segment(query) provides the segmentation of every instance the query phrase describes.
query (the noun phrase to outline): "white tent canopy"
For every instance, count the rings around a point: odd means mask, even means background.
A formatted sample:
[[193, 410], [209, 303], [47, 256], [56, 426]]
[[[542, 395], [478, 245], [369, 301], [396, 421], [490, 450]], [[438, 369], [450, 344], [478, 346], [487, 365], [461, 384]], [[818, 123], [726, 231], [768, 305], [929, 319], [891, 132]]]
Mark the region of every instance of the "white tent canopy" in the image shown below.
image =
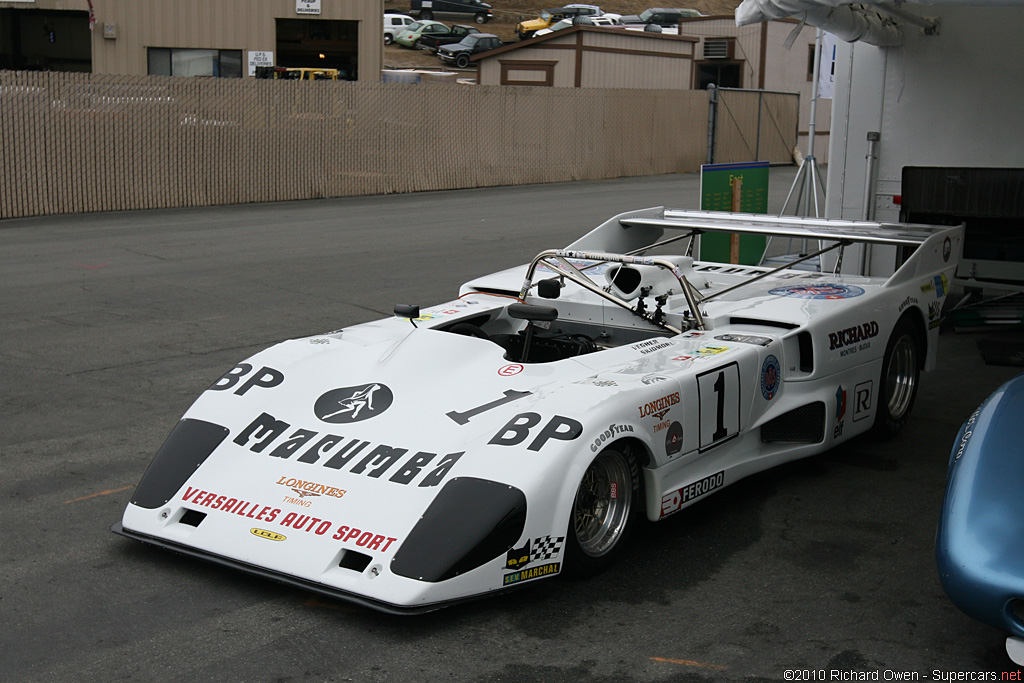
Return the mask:
[[[907, 10], [906, 4], [889, 2], [881, 0], [869, 0], [855, 3], [848, 0], [743, 0], [736, 10], [736, 24], [742, 26], [787, 17], [794, 17], [808, 24], [822, 29], [847, 42], [861, 41], [881, 47], [902, 45], [903, 36], [901, 25], [909, 23], [934, 32], [936, 26], [934, 21]], [[958, 6], [1024, 5], [1024, 0], [930, 0], [914, 4], [919, 11], [925, 7]]]

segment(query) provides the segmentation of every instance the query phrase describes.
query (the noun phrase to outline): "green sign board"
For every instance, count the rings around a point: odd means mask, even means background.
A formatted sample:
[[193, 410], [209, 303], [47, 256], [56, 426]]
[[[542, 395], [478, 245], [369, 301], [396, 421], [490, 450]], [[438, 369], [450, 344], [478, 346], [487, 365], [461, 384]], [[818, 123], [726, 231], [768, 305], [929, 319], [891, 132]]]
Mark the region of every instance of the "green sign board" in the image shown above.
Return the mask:
[[[767, 213], [769, 162], [751, 162], [745, 163], [701, 165], [701, 209], [715, 211], [733, 211], [737, 199], [739, 212], [763, 214]], [[759, 265], [766, 246], [766, 237], [757, 235], [731, 235], [723, 233], [704, 233], [701, 237], [701, 260], [748, 265]]]

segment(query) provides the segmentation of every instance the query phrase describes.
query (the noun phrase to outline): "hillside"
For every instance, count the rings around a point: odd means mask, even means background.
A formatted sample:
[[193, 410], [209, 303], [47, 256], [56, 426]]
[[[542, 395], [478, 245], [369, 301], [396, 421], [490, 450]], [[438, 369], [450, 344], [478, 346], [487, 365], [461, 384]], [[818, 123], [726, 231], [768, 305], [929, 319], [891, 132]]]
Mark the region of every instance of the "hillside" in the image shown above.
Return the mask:
[[[517, 41], [514, 29], [520, 19], [535, 17], [541, 9], [560, 6], [558, 2], [540, 4], [534, 0], [489, 0], [494, 8], [494, 18], [480, 29], [495, 34], [505, 41]], [[683, 6], [693, 8], [707, 15], [732, 15], [740, 0], [689, 0], [684, 3], [656, 3], [649, 0], [608, 0], [597, 2], [590, 0], [593, 4], [597, 4], [606, 12], [621, 14], [636, 14], [651, 6]], [[405, 49], [396, 44], [384, 47], [384, 68], [434, 68], [442, 66], [437, 58], [425, 52]], [[386, 11], [404, 13], [408, 10], [409, 3], [387, 0]], [[450, 24], [451, 20], [441, 19]]]

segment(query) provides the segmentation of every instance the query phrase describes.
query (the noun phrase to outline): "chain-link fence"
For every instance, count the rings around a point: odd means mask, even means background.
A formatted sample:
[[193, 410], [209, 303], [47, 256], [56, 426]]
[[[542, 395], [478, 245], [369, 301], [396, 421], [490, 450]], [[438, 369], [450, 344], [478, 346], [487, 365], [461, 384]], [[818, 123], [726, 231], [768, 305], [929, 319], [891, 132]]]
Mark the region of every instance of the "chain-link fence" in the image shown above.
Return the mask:
[[699, 170], [706, 157], [708, 96], [705, 91], [593, 89], [386, 84], [322, 81], [276, 81], [154, 77], [0, 71], [0, 218], [48, 214], [211, 205], [608, 178]]

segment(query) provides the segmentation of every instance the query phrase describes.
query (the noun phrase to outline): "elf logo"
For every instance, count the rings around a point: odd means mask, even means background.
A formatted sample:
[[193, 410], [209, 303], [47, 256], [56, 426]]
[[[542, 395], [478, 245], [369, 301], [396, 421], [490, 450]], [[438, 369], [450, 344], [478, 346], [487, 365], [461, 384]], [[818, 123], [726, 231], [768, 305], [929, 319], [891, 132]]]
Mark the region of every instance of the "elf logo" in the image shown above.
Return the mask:
[[250, 533], [258, 537], [273, 541], [282, 541], [286, 540], [286, 536], [272, 531], [256, 528], [251, 528]]

